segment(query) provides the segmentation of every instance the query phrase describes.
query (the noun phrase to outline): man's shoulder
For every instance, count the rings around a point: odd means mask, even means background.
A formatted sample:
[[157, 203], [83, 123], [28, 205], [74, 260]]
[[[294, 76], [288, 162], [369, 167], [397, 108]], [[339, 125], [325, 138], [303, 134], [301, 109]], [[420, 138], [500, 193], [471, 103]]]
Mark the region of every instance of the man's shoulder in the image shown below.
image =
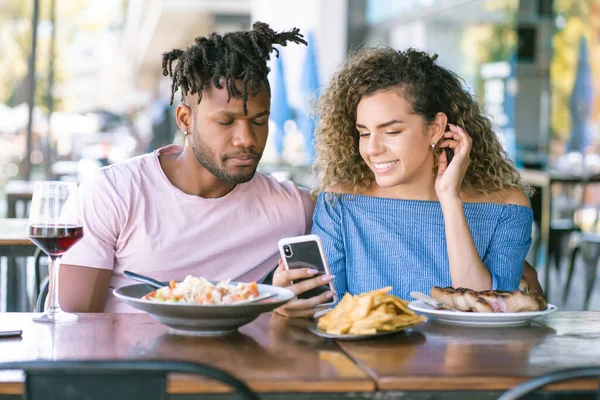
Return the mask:
[[275, 195], [285, 196], [290, 195], [295, 196], [304, 191], [307, 192], [308, 190], [297, 185], [291, 181], [279, 181], [274, 177], [258, 172], [257, 172], [253, 178], [247, 184], [249, 189], [254, 190], [266, 190]]
[[101, 175], [114, 183], [124, 183], [123, 181], [131, 180], [148, 173], [148, 171], [152, 169], [155, 159], [155, 155], [152, 153], [148, 153], [140, 155], [109, 165], [100, 169]]
[[304, 215], [304, 226], [301, 232], [310, 233], [312, 222], [312, 217], [315, 205], [315, 201], [308, 189], [298, 186], [293, 181], [279, 181], [273, 177], [257, 172], [252, 180], [248, 184], [248, 189], [254, 193], [258, 201], [263, 203], [284, 213], [292, 212], [296, 215]]
[[108, 170], [138, 170], [154, 162], [156, 158], [155, 153], [145, 153], [115, 163], [102, 168]]
[[309, 189], [297, 185], [291, 181], [279, 181], [273, 177], [262, 173], [257, 172], [251, 181], [247, 183], [248, 187], [248, 190], [254, 191], [259, 197], [272, 200], [285, 199], [294, 199], [299, 200], [304, 204], [314, 204], [314, 199]]
[[106, 166], [82, 180], [80, 187], [85, 192], [96, 195], [107, 195], [119, 193], [119, 197], [123, 197], [127, 193], [132, 193], [139, 190], [141, 181], [147, 181], [152, 169], [152, 153], [138, 156]]

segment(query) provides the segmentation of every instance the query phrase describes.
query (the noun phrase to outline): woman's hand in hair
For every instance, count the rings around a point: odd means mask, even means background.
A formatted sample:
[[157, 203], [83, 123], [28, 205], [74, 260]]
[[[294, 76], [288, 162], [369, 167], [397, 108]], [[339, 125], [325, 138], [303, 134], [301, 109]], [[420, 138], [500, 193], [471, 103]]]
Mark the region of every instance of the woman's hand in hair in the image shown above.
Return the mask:
[[472, 138], [461, 128], [452, 124], [448, 124], [450, 130], [446, 132], [439, 147], [443, 149], [447, 148], [453, 151], [454, 155], [450, 163], [446, 154], [446, 150], [442, 151], [438, 159], [438, 170], [435, 185], [436, 193], [441, 203], [448, 200], [456, 199], [460, 199], [460, 193], [461, 185], [470, 162], [470, 153], [472, 145]]

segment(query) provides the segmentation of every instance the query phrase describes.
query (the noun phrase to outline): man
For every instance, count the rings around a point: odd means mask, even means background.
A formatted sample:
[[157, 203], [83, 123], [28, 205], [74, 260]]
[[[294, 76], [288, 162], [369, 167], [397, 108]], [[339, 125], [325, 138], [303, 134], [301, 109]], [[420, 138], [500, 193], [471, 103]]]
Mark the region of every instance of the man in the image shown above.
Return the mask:
[[190, 274], [216, 280], [228, 279], [245, 281], [260, 280], [274, 268], [278, 259], [277, 242], [281, 237], [301, 235], [310, 231], [313, 203], [307, 191], [255, 172], [267, 140], [270, 99], [267, 62], [276, 44], [285, 45], [289, 42], [307, 44], [297, 29], [278, 33], [258, 21], [251, 30], [196, 38], [194, 45], [184, 51], [177, 49], [163, 54], [163, 74], [173, 78], [171, 102], [178, 87], [182, 92], [182, 102], [176, 109], [176, 120], [186, 138], [186, 147], [170, 146], [102, 169], [98, 175], [81, 183], [80, 190], [84, 219], [84, 238], [64, 255], [59, 280], [60, 303], [65, 310], [73, 312], [134, 311], [114, 297], [111, 289], [132, 282], [122, 276], [126, 269], [162, 280], [181, 280]]

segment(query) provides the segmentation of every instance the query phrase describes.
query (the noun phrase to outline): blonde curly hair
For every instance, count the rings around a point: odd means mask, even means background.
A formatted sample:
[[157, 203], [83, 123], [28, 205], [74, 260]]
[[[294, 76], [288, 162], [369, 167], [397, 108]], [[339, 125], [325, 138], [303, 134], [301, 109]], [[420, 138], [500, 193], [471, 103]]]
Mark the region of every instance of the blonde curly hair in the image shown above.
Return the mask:
[[[351, 190], [368, 186], [374, 179], [374, 175], [359, 153], [359, 136], [355, 126], [357, 107], [362, 97], [380, 90], [400, 89], [413, 112], [422, 116], [428, 125], [439, 111], [445, 113], [449, 122], [461, 127], [472, 137], [471, 161], [462, 184], [462, 190], [483, 194], [513, 188], [520, 188], [529, 193], [529, 188], [522, 183], [518, 172], [493, 131], [491, 121], [482, 114], [478, 105], [469, 93], [463, 89], [460, 78], [454, 73], [436, 64], [436, 56], [431, 57], [426, 53], [412, 49], [401, 51], [386, 47], [363, 49], [350, 56], [335, 75], [319, 100], [316, 111], [318, 122], [315, 134], [317, 155], [314, 167], [318, 179], [317, 192], [340, 188]], [[437, 173], [437, 155], [436, 151], [433, 173]]]

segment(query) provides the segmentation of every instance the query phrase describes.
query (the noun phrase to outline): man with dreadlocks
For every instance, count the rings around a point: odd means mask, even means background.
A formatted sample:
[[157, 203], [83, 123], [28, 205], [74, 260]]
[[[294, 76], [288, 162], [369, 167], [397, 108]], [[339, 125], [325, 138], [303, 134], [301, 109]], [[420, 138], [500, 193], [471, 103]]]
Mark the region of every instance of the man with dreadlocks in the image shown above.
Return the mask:
[[176, 49], [163, 54], [163, 75], [173, 78], [171, 104], [177, 89], [181, 90], [182, 100], [176, 111], [177, 122], [186, 137], [186, 146], [172, 145], [103, 169], [94, 179], [82, 182], [80, 188], [85, 230], [84, 238], [64, 256], [59, 278], [60, 302], [66, 310], [83, 312], [98, 311], [133, 311], [108, 293], [109, 289], [129, 283], [122, 272], [128, 270], [151, 276], [161, 281], [180, 280], [189, 274], [215, 280], [231, 279], [245, 281], [260, 280], [277, 265], [278, 255], [276, 244], [281, 237], [305, 234], [310, 231], [313, 203], [307, 191], [288, 182], [282, 183], [256, 172], [267, 139], [270, 98], [267, 62], [276, 45], [284, 46], [289, 42], [306, 44], [298, 29], [276, 33], [267, 24], [256, 22], [251, 30], [196, 38], [195, 44], [185, 50]]

